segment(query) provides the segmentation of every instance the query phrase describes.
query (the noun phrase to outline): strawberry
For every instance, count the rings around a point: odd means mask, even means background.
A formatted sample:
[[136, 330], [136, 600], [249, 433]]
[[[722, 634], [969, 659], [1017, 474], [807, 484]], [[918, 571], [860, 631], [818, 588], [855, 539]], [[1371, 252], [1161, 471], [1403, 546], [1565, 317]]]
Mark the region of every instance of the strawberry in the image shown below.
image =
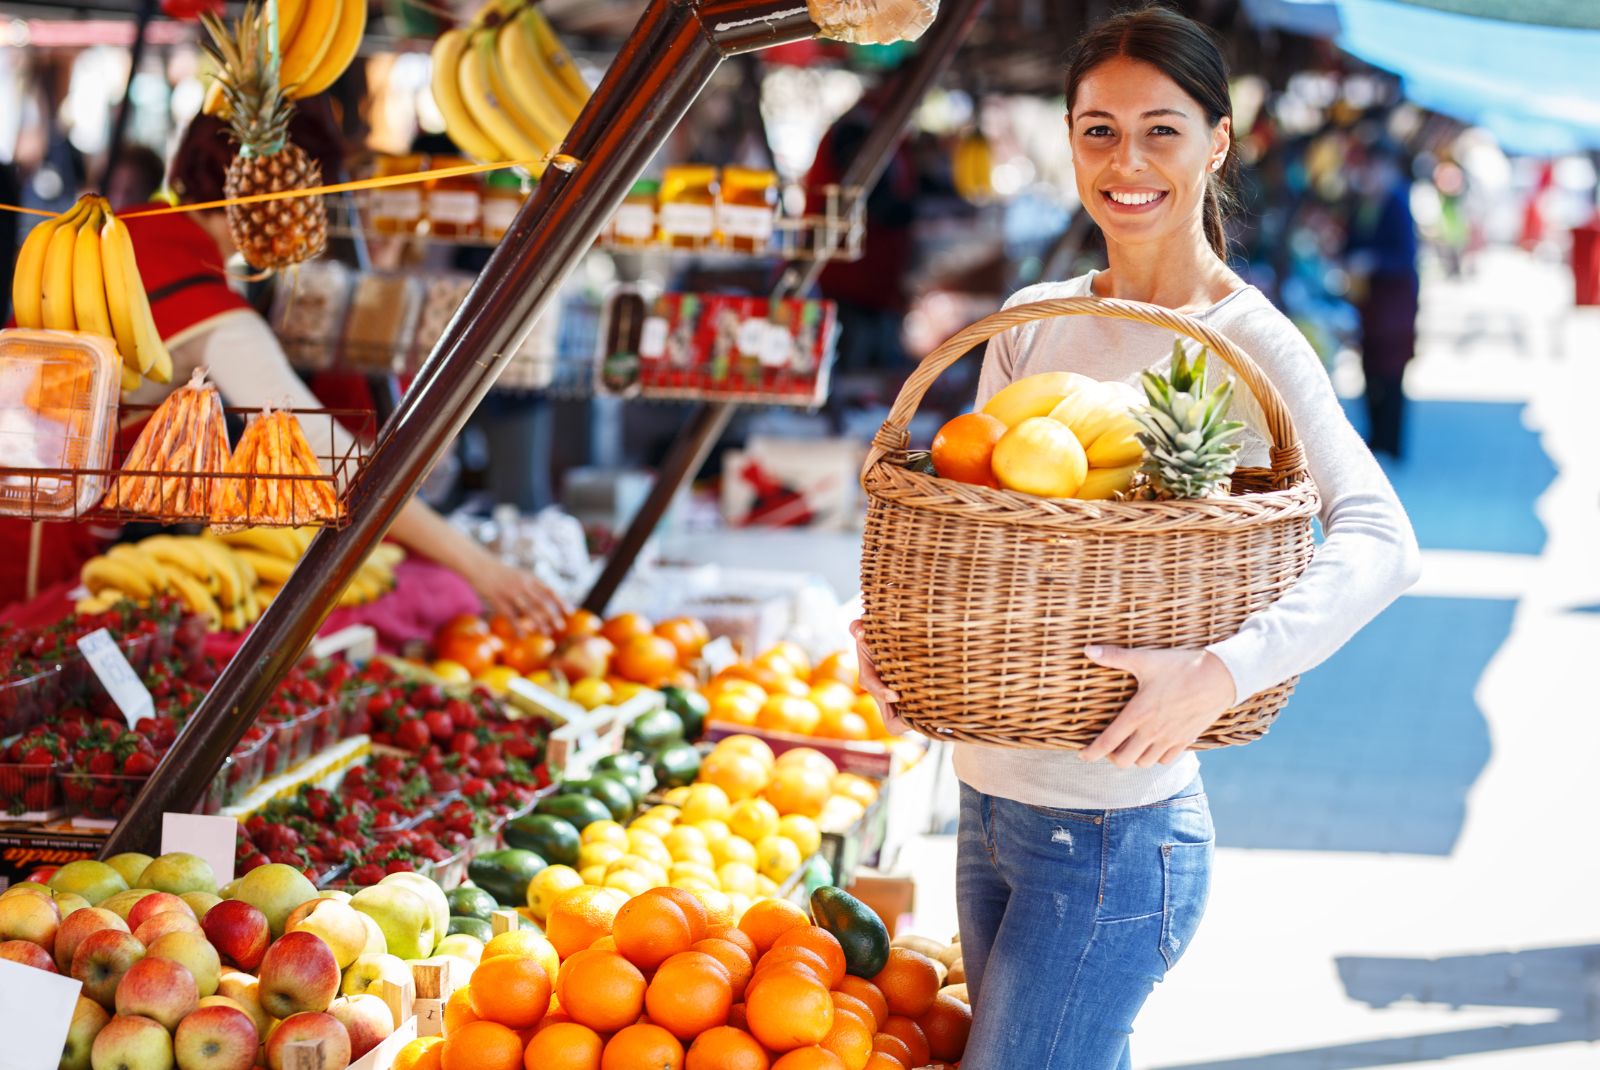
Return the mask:
[[123, 771], [127, 776], [147, 776], [155, 770], [158, 763], [154, 757], [144, 752], [137, 752], [130, 756], [124, 764]]

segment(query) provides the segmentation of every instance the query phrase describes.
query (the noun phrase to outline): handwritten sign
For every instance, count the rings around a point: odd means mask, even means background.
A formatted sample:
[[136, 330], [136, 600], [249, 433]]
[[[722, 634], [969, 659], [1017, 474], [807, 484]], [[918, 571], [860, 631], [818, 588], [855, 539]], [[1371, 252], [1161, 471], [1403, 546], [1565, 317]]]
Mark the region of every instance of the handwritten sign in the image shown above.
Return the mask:
[[132, 727], [145, 718], [154, 716], [154, 703], [151, 695], [107, 630], [101, 628], [77, 640], [80, 651], [103, 686]]
[[8, 960], [0, 960], [0, 1037], [6, 1038], [0, 1045], [0, 1070], [55, 1070], [61, 1064], [62, 1054], [81, 988], [81, 981]]
[[163, 815], [161, 850], [163, 854], [177, 851], [196, 855], [210, 864], [219, 887], [233, 880], [238, 824], [236, 819], [228, 816], [175, 813], [168, 812]]

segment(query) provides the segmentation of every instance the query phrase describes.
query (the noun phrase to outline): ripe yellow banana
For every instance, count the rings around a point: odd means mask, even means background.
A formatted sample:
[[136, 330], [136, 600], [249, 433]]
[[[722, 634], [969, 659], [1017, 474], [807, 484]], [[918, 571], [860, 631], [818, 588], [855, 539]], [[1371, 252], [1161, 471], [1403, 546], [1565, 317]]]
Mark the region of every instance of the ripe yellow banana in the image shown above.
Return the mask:
[[225, 556], [238, 575], [242, 585], [247, 591], [256, 587], [258, 580], [253, 568], [238, 555], [233, 547], [214, 536], [209, 534], [200, 536], [201, 540], [214, 549], [217, 556]]
[[212, 630], [220, 629], [222, 625], [222, 614], [221, 609], [202, 583], [181, 570], [169, 570], [169, 577], [173, 587], [191, 612], [206, 618]]
[[294, 40], [306, 12], [307, 0], [278, 0], [278, 13], [279, 47], [283, 47], [281, 42]]
[[99, 595], [108, 590], [115, 590], [137, 600], [148, 600], [154, 596], [156, 589], [141, 570], [134, 568], [131, 564], [108, 555], [101, 555], [89, 559], [80, 569], [80, 580], [92, 593]]
[[298, 562], [248, 548], [240, 547], [235, 549], [235, 553], [248, 563], [254, 570], [260, 582], [276, 586], [280, 586], [285, 583]]
[[557, 96], [562, 91], [520, 19], [500, 24], [493, 32], [493, 55], [489, 71], [493, 86], [502, 101], [521, 122], [524, 132], [534, 136], [536, 141], [554, 148], [564, 140], [571, 125], [571, 117], [565, 113], [564, 99]]
[[293, 563], [297, 561], [301, 553], [301, 547], [292, 530], [280, 528], [251, 527], [215, 535], [237, 554], [245, 550]]
[[332, 31], [332, 39], [325, 54], [313, 70], [307, 74], [303, 82], [288, 95], [294, 99], [309, 97], [328, 89], [348, 67], [355, 56], [366, 26], [367, 16], [367, 3], [363, 0], [345, 0]]
[[73, 307], [79, 330], [113, 339], [115, 335], [109, 311], [102, 267], [100, 226], [104, 213], [98, 205], [93, 208], [76, 235], [72, 261], [73, 279]]
[[500, 159], [519, 160], [539, 160], [552, 146], [535, 141], [524, 133], [508, 113], [511, 102], [502, 100], [495, 91], [490, 72], [494, 59], [494, 45], [492, 31], [484, 30], [474, 36], [461, 60], [458, 75], [461, 98], [477, 124], [500, 149]]
[[480, 127], [465, 103], [457, 73], [463, 65], [469, 42], [468, 34], [462, 29], [451, 29], [440, 36], [432, 49], [431, 89], [437, 106], [445, 121], [449, 137], [469, 155], [483, 162], [495, 162], [509, 158]]
[[557, 84], [565, 93], [564, 107], [571, 120], [575, 119], [590, 97], [592, 90], [579, 71], [571, 55], [556, 34], [541, 10], [534, 6], [527, 6], [518, 16], [518, 21], [524, 24]]
[[43, 297], [42, 286], [46, 257], [54, 232], [66, 223], [75, 212], [75, 208], [67, 213], [41, 221], [30, 230], [17, 256], [12, 283], [12, 304], [17, 325], [22, 328], [37, 329], [44, 327], [42, 304]]
[[330, 49], [334, 36], [334, 28], [338, 24], [345, 2], [361, 4], [362, 0], [306, 0], [304, 14], [292, 38], [282, 37], [282, 54], [280, 62], [280, 83], [291, 97], [298, 95], [295, 91], [317, 68]]
[[156, 326], [138, 267], [131, 236], [125, 223], [110, 214], [102, 230], [101, 252], [105, 267], [107, 299], [119, 346], [126, 362], [131, 352], [140, 373], [157, 382], [170, 382], [172, 371], [171, 358]]
[[1098, 467], [1090, 468], [1084, 481], [1073, 496], [1082, 500], [1110, 500], [1115, 494], [1127, 491], [1140, 467], [1138, 462], [1120, 467]]
[[243, 603], [255, 582], [253, 572], [247, 580], [236, 554], [222, 544], [201, 536], [186, 540], [193, 551], [207, 562], [217, 582], [217, 592], [221, 605], [233, 605]]
[[[220, 597], [221, 579], [210, 559], [202, 555], [195, 545], [197, 540], [190, 537], [155, 535], [142, 540], [135, 544], [138, 548], [166, 566], [169, 575], [180, 572], [200, 582], [211, 595]], [[222, 601], [232, 602], [231, 598]]]
[[107, 551], [107, 556], [114, 560], [127, 565], [142, 575], [152, 590], [158, 592], [165, 590], [170, 586], [169, 570], [157, 560], [131, 544], [116, 544]]
[[85, 202], [80, 201], [68, 218], [52, 232], [46, 251], [43, 267], [41, 305], [44, 328], [62, 330], [77, 330], [77, 322], [73, 307], [73, 295], [74, 287], [72, 265], [78, 229], [87, 212]]

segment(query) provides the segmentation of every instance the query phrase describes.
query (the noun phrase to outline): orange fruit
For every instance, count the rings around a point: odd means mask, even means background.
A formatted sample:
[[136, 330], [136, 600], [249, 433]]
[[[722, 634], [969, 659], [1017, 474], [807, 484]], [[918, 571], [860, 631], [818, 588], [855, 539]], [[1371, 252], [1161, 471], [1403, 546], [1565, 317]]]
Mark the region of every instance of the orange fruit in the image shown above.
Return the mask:
[[684, 913], [689, 923], [692, 938], [695, 942], [704, 939], [710, 926], [709, 913], [705, 904], [693, 893], [682, 888], [668, 886], [652, 889], [651, 894], [663, 896], [675, 903]]
[[689, 1048], [684, 1062], [685, 1070], [770, 1070], [770, 1060], [764, 1048], [745, 1031], [729, 1026], [720, 1026], [699, 1034]]
[[891, 1015], [881, 1027], [880, 1033], [895, 1037], [902, 1041], [911, 1052], [912, 1061], [910, 1065], [919, 1067], [929, 1063], [931, 1053], [929, 1042], [920, 1027], [912, 1019], [899, 1015]]
[[853, 711], [861, 715], [867, 724], [872, 739], [886, 739], [889, 735], [881, 710], [875, 698], [865, 694], [858, 697], [853, 706]]
[[756, 967], [753, 979], [757, 983], [766, 975], [792, 965], [803, 969], [813, 976], [827, 988], [833, 983], [831, 967], [821, 954], [804, 947], [792, 946], [780, 948], [776, 946], [763, 955]]
[[819, 750], [811, 747], [797, 747], [787, 750], [776, 759], [775, 765], [781, 767], [797, 766], [814, 770], [830, 778], [837, 774], [838, 770], [834, 762]]
[[532, 958], [504, 955], [481, 961], [472, 974], [472, 982], [469, 986], [471, 1011], [480, 1019], [495, 1022], [513, 1029], [524, 1029], [536, 1024], [548, 1013], [552, 991], [551, 981], [541, 964]]
[[643, 971], [653, 970], [673, 955], [688, 950], [694, 941], [690, 924], [682, 909], [672, 899], [646, 891], [628, 900], [618, 911], [613, 926], [612, 935], [621, 954]]
[[932, 1059], [952, 1063], [961, 1058], [971, 1029], [972, 1015], [970, 1007], [952, 995], [942, 992], [937, 994], [933, 1003], [917, 1023], [927, 1039]]
[[570, 890], [560, 896], [551, 907], [546, 922], [546, 937], [563, 960], [581, 950], [587, 949], [594, 941], [611, 933], [616, 914], [627, 900], [627, 896], [619, 890], [585, 885]]
[[755, 726], [764, 700], [747, 694], [724, 691], [720, 691], [711, 699], [707, 719], [708, 723], [721, 722], [739, 725], [745, 727]]
[[678, 651], [671, 642], [658, 636], [648, 633], [630, 638], [617, 644], [617, 651], [612, 663], [612, 670], [625, 679], [653, 687], [678, 669]]
[[853, 651], [841, 650], [826, 656], [817, 663], [811, 675], [813, 685], [830, 680], [840, 682], [854, 689], [859, 686], [859, 676], [856, 656]]
[[870, 807], [876, 800], [879, 793], [878, 787], [865, 777], [851, 773], [838, 773], [830, 779], [830, 789], [832, 794], [846, 797], [859, 803], [864, 807]]
[[660, 622], [655, 629], [655, 634], [672, 642], [678, 653], [680, 661], [687, 661], [698, 656], [710, 638], [709, 630], [703, 622], [695, 618], [687, 617], [676, 617]]
[[809, 680], [811, 669], [811, 659], [797, 643], [785, 640], [775, 644], [757, 659], [757, 664], [771, 664], [776, 668], [783, 664], [787, 665], [791, 674], [799, 678]]
[[912, 1061], [912, 1053], [907, 1044], [896, 1036], [880, 1032], [873, 1037], [873, 1051], [882, 1052], [893, 1057], [901, 1066], [910, 1069], [922, 1065]]
[[764, 768], [770, 771], [776, 763], [776, 757], [770, 746], [763, 740], [756, 736], [741, 734], [726, 737], [717, 743], [715, 751], [732, 751], [748, 755], [758, 760]]
[[869, 1058], [864, 1070], [907, 1070], [904, 1064], [890, 1054], [875, 1051]]
[[914, 950], [896, 947], [891, 949], [886, 967], [871, 981], [883, 994], [891, 1013], [914, 1019], [926, 1012], [933, 1001], [939, 987], [938, 973], [932, 960]]
[[874, 1033], [871, 1027], [853, 1014], [839, 1011], [836, 1003], [836, 1010], [833, 1027], [820, 1045], [838, 1057], [847, 1070], [863, 1070], [871, 1054]]
[[820, 815], [831, 794], [830, 777], [819, 770], [792, 765], [787, 767], [780, 765], [774, 772], [763, 796], [771, 802], [781, 815], [796, 813], [815, 818]]
[[812, 734], [820, 723], [821, 712], [809, 698], [780, 693], [771, 695], [764, 704], [757, 716], [756, 724], [760, 729], [806, 735]]
[[793, 1050], [783, 1055], [773, 1063], [773, 1070], [847, 1070], [845, 1063], [834, 1053], [821, 1046], [808, 1046]]
[[725, 926], [713, 926], [708, 931], [708, 939], [720, 939], [734, 944], [744, 951], [753, 968], [755, 960], [759, 957], [760, 951], [752, 938], [742, 930], [732, 925]]
[[653, 626], [648, 619], [637, 613], [625, 612], [606, 620], [601, 627], [599, 634], [611, 642], [620, 649], [625, 643], [634, 638], [653, 634]]
[[890, 1014], [888, 1003], [881, 990], [872, 982], [860, 977], [846, 976], [837, 986], [839, 991], [858, 1000], [869, 1008], [875, 1033]]
[[633, 964], [615, 952], [586, 949], [563, 962], [557, 982], [557, 993], [563, 1010], [574, 1021], [602, 1033], [613, 1032], [637, 1020], [643, 1008], [646, 984], [643, 974]]
[[470, 1022], [478, 1020], [478, 1016], [471, 1006], [471, 990], [470, 983], [454, 991], [446, 1002], [443, 1014], [444, 1027], [447, 1033], [454, 1033]]
[[442, 1036], [418, 1037], [409, 1042], [396, 1054], [392, 1070], [440, 1070], [443, 1040]]
[[814, 925], [795, 927], [781, 934], [774, 943], [772, 951], [791, 946], [804, 948], [818, 955], [830, 970], [829, 984], [830, 988], [836, 987], [846, 975], [846, 961], [840, 942], [826, 930]]
[[447, 1037], [442, 1049], [441, 1070], [523, 1070], [523, 1042], [514, 1030], [498, 1023], [486, 1021], [477, 1021], [466, 1024], [459, 1032]]
[[1006, 424], [996, 417], [981, 411], [958, 416], [943, 425], [933, 439], [931, 459], [936, 473], [941, 477], [966, 483], [990, 487], [1000, 486], [991, 465], [995, 448], [1008, 429]]
[[552, 981], [556, 977], [560, 962], [557, 952], [544, 935], [533, 929], [518, 929], [502, 933], [493, 937], [484, 948], [480, 961], [501, 955], [513, 955], [532, 958], [538, 961]]
[[783, 933], [794, 927], [811, 924], [806, 914], [796, 905], [786, 900], [767, 899], [752, 904], [739, 921], [738, 928], [750, 938], [759, 952], [765, 953]]
[[524, 1070], [600, 1070], [604, 1043], [598, 1034], [586, 1027], [575, 1023], [558, 1023], [547, 1028], [541, 1027], [528, 1044], [524, 1056]]
[[584, 609], [578, 609], [573, 612], [566, 623], [563, 633], [563, 638], [574, 639], [600, 635], [604, 623], [596, 614]]
[[529, 676], [546, 666], [555, 649], [555, 641], [546, 635], [531, 635], [523, 637], [507, 640], [507, 646], [501, 657], [501, 663], [511, 668], [520, 675]]
[[754, 984], [747, 990], [745, 1007], [751, 1033], [765, 1046], [775, 1051], [786, 1051], [803, 1046], [818, 1044], [833, 1028], [833, 1005], [827, 988], [818, 981], [798, 973], [778, 971]]
[[855, 1017], [868, 1029], [869, 1036], [879, 1031], [880, 1024], [871, 1007], [861, 999], [839, 990], [835, 990], [830, 993], [835, 1006], [836, 1018], [840, 1015]]
[[682, 1070], [684, 1063], [684, 1051], [682, 1045], [670, 1032], [654, 1024], [639, 1023], [627, 1026], [619, 1031], [606, 1043], [601, 1060], [601, 1070]]
[[[721, 788], [733, 803], [757, 796], [768, 783], [768, 770], [757, 758], [749, 754], [732, 750], [715, 751], [704, 760], [700, 768], [698, 779]], [[712, 718], [716, 708], [713, 704]]]
[[712, 955], [690, 951], [673, 956], [661, 964], [646, 990], [645, 1007], [650, 1019], [682, 1040], [690, 1040], [704, 1031], [725, 1024], [732, 1004], [732, 989], [728, 971]]
[[692, 951], [703, 953], [715, 959], [728, 972], [733, 1000], [741, 999], [753, 974], [753, 967], [750, 957], [741, 946], [724, 939], [708, 938], [697, 942], [691, 947]]
[[815, 733], [818, 737], [847, 740], [862, 741], [872, 738], [872, 731], [869, 722], [851, 708], [837, 711], [829, 710], [824, 712]]
[[597, 950], [605, 950], [614, 952], [618, 950], [616, 941], [614, 936], [608, 935], [595, 940], [588, 949]]
[[571, 1018], [563, 1011], [558, 1009], [550, 1011], [533, 1031], [534, 1035], [558, 1024], [567, 1024], [572, 1022]]

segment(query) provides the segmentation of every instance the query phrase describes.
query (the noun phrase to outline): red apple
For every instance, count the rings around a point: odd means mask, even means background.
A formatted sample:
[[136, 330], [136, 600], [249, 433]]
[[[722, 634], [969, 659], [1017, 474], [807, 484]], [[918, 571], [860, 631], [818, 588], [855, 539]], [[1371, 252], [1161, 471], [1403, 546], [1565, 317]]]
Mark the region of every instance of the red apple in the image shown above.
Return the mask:
[[130, 931], [123, 919], [111, 910], [100, 907], [91, 907], [75, 911], [63, 919], [57, 934], [55, 950], [56, 965], [63, 972], [70, 971], [74, 954], [80, 943], [91, 933], [106, 929], [127, 933]]
[[59, 972], [49, 952], [39, 945], [29, 941], [19, 940], [0, 941], [0, 960], [8, 960], [53, 973]]
[[275, 1018], [286, 1018], [299, 1013], [325, 1011], [338, 992], [341, 975], [334, 953], [322, 939], [308, 932], [299, 931], [285, 934], [268, 949], [259, 969], [259, 998], [264, 1009]]
[[184, 1070], [251, 1070], [260, 1044], [257, 1028], [249, 1015], [237, 1008], [224, 1005], [202, 1006], [183, 1019], [176, 1029], [174, 1048], [178, 1065]]
[[0, 941], [25, 940], [40, 946], [48, 953], [53, 952], [60, 921], [59, 911], [53, 899], [38, 895], [17, 894], [0, 899]]
[[558, 648], [551, 662], [551, 667], [572, 681], [589, 678], [601, 678], [606, 676], [614, 649], [611, 643], [603, 638], [595, 636], [570, 640]]
[[244, 970], [252, 971], [258, 968], [271, 942], [270, 926], [266, 914], [243, 900], [225, 900], [208, 911], [201, 924], [206, 937], [224, 958]]
[[393, 1013], [381, 997], [370, 994], [339, 998], [331, 1004], [328, 1011], [344, 1025], [349, 1036], [352, 1060], [360, 1058], [387, 1038], [395, 1028]]
[[185, 911], [166, 911], [147, 918], [142, 924], [135, 926], [129, 923], [134, 935], [147, 946], [169, 933], [184, 931], [202, 933], [201, 925], [185, 907]]
[[77, 999], [58, 1070], [91, 1070], [91, 1052], [94, 1039], [110, 1019], [109, 1013], [97, 1003], [80, 995]]
[[129, 968], [115, 991], [115, 1011], [120, 1016], [143, 1016], [157, 1021], [170, 1031], [197, 1007], [199, 996], [195, 979], [186, 967], [172, 960], [147, 956]]
[[82, 993], [107, 1008], [112, 1007], [117, 986], [128, 969], [144, 957], [145, 948], [135, 937], [125, 932], [107, 928], [89, 934], [76, 948], [71, 966], [70, 975], [83, 983]]
[[191, 918], [195, 917], [193, 909], [178, 896], [164, 892], [155, 892], [138, 900], [129, 911], [127, 921], [130, 931], [137, 933], [141, 925], [147, 920], [159, 914], [174, 911], [187, 914]]
[[159, 1023], [142, 1016], [114, 1016], [100, 1029], [91, 1046], [91, 1066], [115, 1070], [170, 1070], [174, 1066], [172, 1042], [168, 1031]]
[[266, 1052], [269, 1070], [284, 1070], [287, 1064], [286, 1049], [289, 1044], [300, 1041], [321, 1042], [323, 1055], [321, 1065], [328, 1070], [341, 1070], [349, 1064], [351, 1056], [350, 1038], [344, 1026], [329, 1013], [301, 1012], [286, 1018], [273, 1030], [266, 1043]]

